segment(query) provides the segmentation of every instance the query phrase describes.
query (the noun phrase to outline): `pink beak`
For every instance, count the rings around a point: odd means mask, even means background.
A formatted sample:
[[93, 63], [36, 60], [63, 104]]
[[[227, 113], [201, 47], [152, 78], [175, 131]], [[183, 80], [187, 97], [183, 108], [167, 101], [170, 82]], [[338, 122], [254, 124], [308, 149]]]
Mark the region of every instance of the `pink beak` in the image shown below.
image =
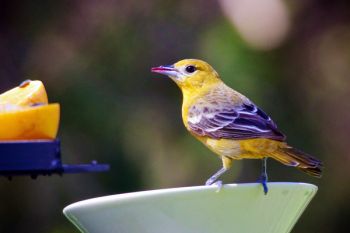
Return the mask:
[[177, 74], [177, 69], [175, 69], [173, 65], [165, 65], [167, 66], [163, 66], [155, 67], [151, 68], [151, 72], [157, 73], [165, 75], [174, 77], [175, 76], [176, 78]]

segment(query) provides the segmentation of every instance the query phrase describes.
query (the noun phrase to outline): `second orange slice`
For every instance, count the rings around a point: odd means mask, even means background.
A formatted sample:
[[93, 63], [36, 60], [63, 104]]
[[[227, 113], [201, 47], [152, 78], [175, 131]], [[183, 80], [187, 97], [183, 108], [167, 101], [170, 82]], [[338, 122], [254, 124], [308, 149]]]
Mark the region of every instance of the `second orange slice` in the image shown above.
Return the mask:
[[0, 107], [3, 106], [15, 106], [24, 107], [31, 106], [37, 104], [48, 104], [48, 99], [46, 91], [44, 86], [42, 82], [38, 80], [33, 81], [29, 80], [27, 80], [20, 84], [19, 86], [7, 91], [0, 95]]

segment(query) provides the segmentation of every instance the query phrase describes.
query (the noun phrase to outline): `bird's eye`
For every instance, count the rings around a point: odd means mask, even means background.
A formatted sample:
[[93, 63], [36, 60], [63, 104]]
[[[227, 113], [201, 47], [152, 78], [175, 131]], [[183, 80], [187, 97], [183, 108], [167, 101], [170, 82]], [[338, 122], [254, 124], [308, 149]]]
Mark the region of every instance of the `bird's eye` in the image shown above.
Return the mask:
[[185, 69], [187, 73], [192, 73], [196, 71], [196, 67], [192, 65], [190, 65], [185, 68]]

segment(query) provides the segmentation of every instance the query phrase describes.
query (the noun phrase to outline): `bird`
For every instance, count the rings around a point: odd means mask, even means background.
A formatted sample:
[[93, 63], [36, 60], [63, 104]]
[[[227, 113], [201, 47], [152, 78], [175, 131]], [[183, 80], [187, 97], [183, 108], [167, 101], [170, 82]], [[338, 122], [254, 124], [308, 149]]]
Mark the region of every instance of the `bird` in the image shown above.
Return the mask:
[[182, 119], [185, 126], [188, 131], [221, 159], [222, 163], [222, 167], [206, 181], [206, 185], [218, 184], [221, 188], [222, 183], [218, 178], [233, 166], [233, 160], [250, 159], [262, 159], [262, 173], [259, 181], [262, 185], [264, 193], [267, 194], [268, 190], [267, 184], [268, 178], [266, 168], [267, 157], [274, 159], [285, 165], [294, 167], [314, 177], [321, 177], [323, 165], [320, 160], [310, 155], [287, 144], [285, 135], [279, 130], [274, 122], [265, 112], [245, 96], [226, 85], [211, 65], [204, 61], [196, 59], [183, 59], [173, 64], [160, 66], [151, 68], [151, 72], [158, 73], [166, 76], [173, 80], [181, 90], [183, 98], [182, 107]]

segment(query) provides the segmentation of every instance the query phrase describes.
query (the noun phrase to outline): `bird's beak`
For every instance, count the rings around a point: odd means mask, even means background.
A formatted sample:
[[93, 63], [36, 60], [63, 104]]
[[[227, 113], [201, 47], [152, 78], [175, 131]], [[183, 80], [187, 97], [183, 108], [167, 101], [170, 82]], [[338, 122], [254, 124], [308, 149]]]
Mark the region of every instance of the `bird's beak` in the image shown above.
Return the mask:
[[151, 72], [158, 73], [172, 77], [177, 77], [178, 72], [176, 68], [175, 69], [173, 65], [166, 65], [162, 66], [156, 67], [151, 68]]

